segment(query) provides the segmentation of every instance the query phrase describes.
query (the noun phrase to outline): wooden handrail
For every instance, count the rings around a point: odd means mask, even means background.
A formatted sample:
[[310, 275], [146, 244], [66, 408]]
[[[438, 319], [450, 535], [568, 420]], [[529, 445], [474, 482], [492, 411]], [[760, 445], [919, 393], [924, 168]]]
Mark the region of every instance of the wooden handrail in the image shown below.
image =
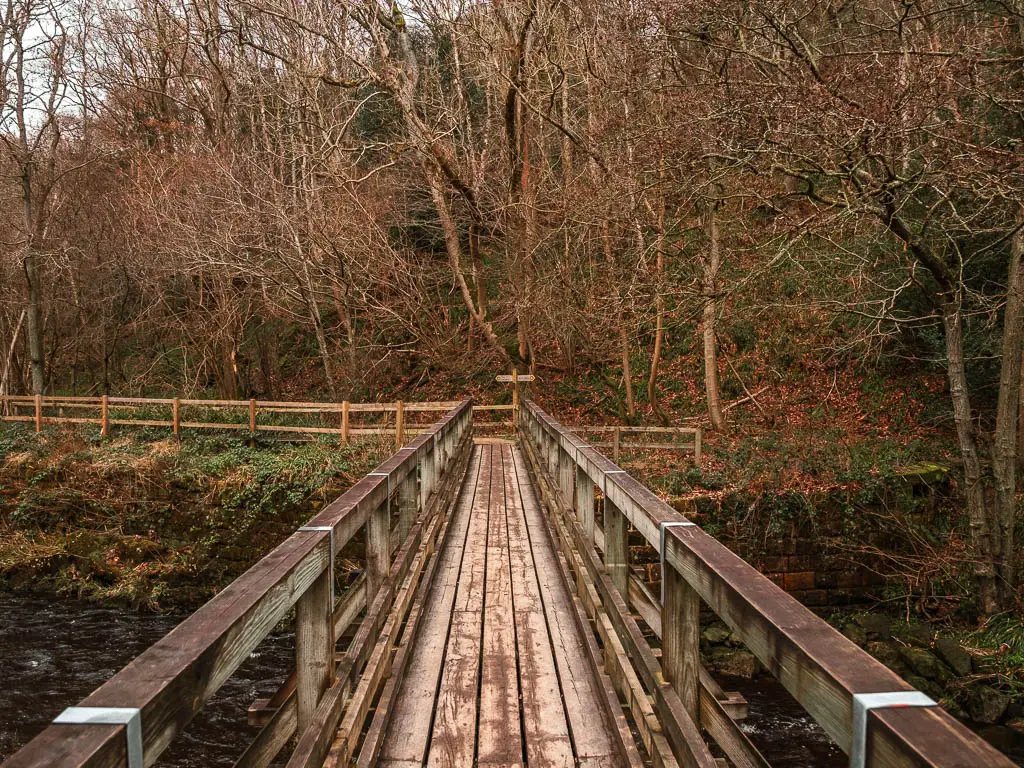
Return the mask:
[[[472, 402], [466, 399], [325, 508], [288, 539], [82, 701], [80, 707], [139, 708], [146, 766], [152, 764], [199, 710], [294, 606], [297, 610], [297, 700], [300, 730], [305, 716], [315, 710], [333, 672], [333, 640], [334, 606], [326, 601], [332, 545], [337, 554], [361, 527], [387, 509], [389, 492], [412, 502], [422, 512], [447, 471], [449, 459], [471, 438]], [[126, 742], [124, 725], [51, 725], [4, 763], [5, 768], [56, 766], [125, 766]], [[419, 494], [401, 491], [419, 473]]]
[[[531, 444], [570, 508], [574, 508], [585, 533], [594, 542], [593, 501], [587, 511], [588, 494], [577, 487], [589, 482], [603, 491], [609, 510], [626, 518], [651, 545], [665, 554], [665, 594], [662, 610], [663, 656], [664, 677], [673, 682], [689, 712], [699, 713], [699, 655], [696, 640], [699, 636], [698, 595], [847, 753], [851, 750], [854, 694], [913, 690], [911, 686], [681, 514], [529, 400], [519, 410], [519, 433]], [[866, 766], [978, 766], [1012, 768], [1014, 763], [939, 707], [895, 707], [869, 711], [865, 761]], [[621, 563], [605, 563], [616, 567], [611, 576], [623, 587]], [[621, 557], [621, 542], [611, 548], [606, 532], [605, 551], [610, 549]]]

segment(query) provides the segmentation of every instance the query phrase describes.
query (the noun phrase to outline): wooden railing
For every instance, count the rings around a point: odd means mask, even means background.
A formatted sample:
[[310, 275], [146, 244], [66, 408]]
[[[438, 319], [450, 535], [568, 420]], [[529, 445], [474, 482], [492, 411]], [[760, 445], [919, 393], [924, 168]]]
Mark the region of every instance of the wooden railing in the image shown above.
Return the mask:
[[[95, 712], [115, 717], [125, 713], [141, 720], [140, 740], [145, 764], [150, 766], [229, 677], [275, 627], [295, 610], [296, 668], [268, 713], [263, 727], [237, 764], [243, 766], [266, 766], [295, 734], [301, 738], [288, 766], [314, 764], [327, 750], [310, 733], [335, 734], [344, 704], [346, 721], [359, 732], [367, 711], [352, 701], [356, 694], [373, 695], [362, 672], [382, 658], [390, 659], [396, 628], [408, 614], [410, 599], [467, 466], [472, 440], [472, 407], [467, 399], [320, 512], [302, 528], [81, 702], [72, 719]], [[129, 745], [138, 744], [128, 725], [59, 723], [50, 726], [6, 762], [4, 768], [134, 765], [128, 761]], [[334, 594], [333, 566], [336, 554], [363, 528], [367, 539], [364, 576], [337, 601]], [[358, 621], [358, 627], [340, 656], [336, 657], [336, 640]]]
[[[930, 766], [1011, 767], [1013, 763], [939, 707], [930, 705], [923, 695], [693, 523], [689, 521], [530, 400], [519, 409], [519, 431], [569, 564], [575, 568], [580, 596], [602, 636], [609, 672], [631, 709], [649, 752], [680, 764], [712, 768], [716, 763], [700, 736], [703, 727], [736, 766], [768, 765], [727, 715], [729, 698], [701, 667], [699, 648], [701, 600], [711, 609], [851, 757], [851, 766]], [[660, 553], [663, 569], [661, 601], [630, 575], [627, 534], [630, 524]], [[660, 651], [650, 648], [633, 611], [662, 639]], [[603, 496], [603, 526], [595, 517], [595, 495]], [[660, 727], [648, 726], [655, 716]]]
[[[346, 401], [337, 403], [245, 400], [217, 400], [165, 398], [51, 396], [0, 396], [0, 421], [32, 423], [38, 433], [47, 424], [97, 424], [103, 437], [108, 437], [112, 426], [169, 428], [176, 438], [184, 429], [245, 431], [252, 435], [263, 432], [321, 435], [336, 435], [346, 443], [353, 437], [375, 435], [395, 437], [396, 446], [404, 444], [406, 436], [417, 434], [429, 425], [413, 421], [421, 414], [427, 415], [445, 412], [458, 405], [458, 401], [434, 402], [353, 403]], [[202, 415], [210, 412], [234, 414], [235, 418], [224, 421], [202, 420]], [[154, 412], [165, 417], [155, 419]], [[377, 423], [368, 423], [375, 416]]]
[[[700, 466], [702, 455], [702, 432], [700, 428], [671, 426], [578, 425], [564, 428], [568, 431], [582, 435], [598, 434], [604, 438], [604, 442], [589, 442], [592, 448], [611, 448], [613, 461], [619, 462], [622, 449], [659, 450], [670, 450], [688, 452], [692, 454], [696, 465]], [[657, 442], [650, 442], [654, 437], [663, 435], [668, 437]], [[623, 440], [623, 438], [638, 435], [642, 440]], [[687, 438], [684, 443], [674, 440], [680, 436]], [[606, 439], [609, 434], [611, 439]]]

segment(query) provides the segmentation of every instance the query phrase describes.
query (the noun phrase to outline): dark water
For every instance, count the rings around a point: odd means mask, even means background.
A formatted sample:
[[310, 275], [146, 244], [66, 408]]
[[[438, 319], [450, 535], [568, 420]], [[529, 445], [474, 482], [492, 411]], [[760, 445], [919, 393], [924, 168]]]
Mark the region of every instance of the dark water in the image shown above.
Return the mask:
[[[40, 732], [61, 710], [78, 702], [177, 624], [181, 617], [142, 615], [117, 607], [0, 593], [0, 762]], [[187, 768], [203, 766], [231, 766], [258, 730], [246, 724], [246, 709], [255, 698], [271, 696], [294, 663], [294, 643], [292, 635], [271, 635], [251, 656], [161, 758], [159, 765]]]

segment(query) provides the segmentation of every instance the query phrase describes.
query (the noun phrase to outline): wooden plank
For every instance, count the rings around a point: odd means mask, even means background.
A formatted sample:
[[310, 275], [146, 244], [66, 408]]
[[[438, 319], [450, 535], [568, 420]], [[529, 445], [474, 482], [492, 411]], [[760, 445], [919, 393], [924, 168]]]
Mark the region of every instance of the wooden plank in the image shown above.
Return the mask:
[[511, 447], [505, 455], [509, 468], [504, 477], [517, 647], [519, 657], [524, 731], [527, 762], [531, 768], [569, 768], [574, 762], [567, 718], [562, 701], [557, 669], [547, 627], [533, 553], [528, 532], [519, 480]]
[[395, 705], [391, 721], [402, 725], [391, 729], [381, 751], [382, 764], [410, 764], [421, 766], [426, 759], [430, 738], [431, 724], [449, 631], [457, 586], [465, 549], [469, 523], [481, 485], [486, 486], [482, 461], [485, 451], [475, 448], [469, 474], [439, 558], [438, 573], [428, 598], [422, 622], [422, 638], [412, 658]]
[[613, 757], [615, 750], [602, 718], [593, 716], [600, 709], [600, 695], [579, 640], [572, 618], [573, 607], [558, 570], [557, 560], [543, 529], [545, 524], [519, 452], [514, 450], [514, 463], [545, 613], [553, 646], [566, 711], [578, 757]]
[[506, 453], [511, 464], [510, 449], [504, 445], [492, 448], [492, 472], [486, 545], [486, 568], [481, 666], [477, 761], [481, 765], [520, 765], [523, 759], [516, 652], [516, 632], [513, 607], [507, 516], [505, 500]]
[[435, 719], [427, 762], [430, 768], [455, 768], [471, 765], [474, 759], [478, 708], [477, 696], [486, 568], [486, 544], [490, 495], [490, 489], [494, 482], [494, 446], [480, 446], [483, 465], [486, 469], [486, 486], [481, 482], [474, 503], [456, 592], [454, 609], [437, 698]]

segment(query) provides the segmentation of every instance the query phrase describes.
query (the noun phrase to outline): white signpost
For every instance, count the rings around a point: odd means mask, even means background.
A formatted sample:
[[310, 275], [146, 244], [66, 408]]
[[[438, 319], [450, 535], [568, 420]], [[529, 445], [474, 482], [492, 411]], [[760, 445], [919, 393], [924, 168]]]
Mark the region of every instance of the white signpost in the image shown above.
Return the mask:
[[512, 383], [513, 387], [513, 410], [517, 409], [519, 400], [519, 390], [518, 388], [519, 382], [531, 382], [535, 380], [534, 374], [519, 374], [514, 368], [511, 374], [501, 374], [497, 375], [495, 380], [500, 383]]

